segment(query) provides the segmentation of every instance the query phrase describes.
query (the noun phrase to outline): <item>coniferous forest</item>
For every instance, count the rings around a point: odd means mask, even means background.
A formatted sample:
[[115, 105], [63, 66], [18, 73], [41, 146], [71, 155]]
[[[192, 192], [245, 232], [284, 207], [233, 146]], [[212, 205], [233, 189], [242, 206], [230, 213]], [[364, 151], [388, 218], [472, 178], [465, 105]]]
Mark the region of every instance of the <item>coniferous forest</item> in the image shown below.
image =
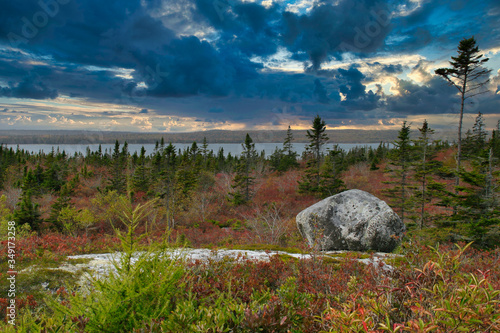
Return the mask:
[[[146, 155], [145, 149], [131, 153], [126, 142], [116, 142], [111, 153], [98, 150], [70, 156], [59, 150], [34, 154], [18, 149], [0, 147], [0, 200], [2, 272], [7, 272], [10, 258], [7, 248], [9, 226], [16, 226], [17, 302], [17, 326], [30, 331], [107, 332], [370, 332], [477, 331], [492, 332], [500, 330], [498, 250], [500, 235], [498, 172], [500, 160], [500, 133], [498, 128], [489, 133], [485, 129], [483, 115], [479, 113], [461, 143], [461, 168], [456, 170], [457, 144], [433, 139], [432, 123], [402, 124], [395, 142], [382, 142], [377, 148], [359, 147], [346, 151], [337, 148], [326, 150], [322, 147], [329, 141], [324, 120], [316, 116], [306, 134], [309, 145], [301, 157], [293, 150], [294, 138], [290, 127], [283, 139], [283, 145], [267, 157], [256, 149], [251, 137], [247, 133], [240, 156], [209, 150], [207, 140], [192, 143], [190, 148], [181, 150], [159, 138], [152, 154]], [[405, 223], [408, 231], [395, 255], [384, 260], [392, 269], [386, 270], [375, 264], [365, 265], [359, 259], [374, 257], [372, 253], [344, 253], [341, 259], [322, 254], [306, 245], [295, 225], [295, 215], [315, 202], [348, 189], [361, 189], [387, 201]], [[284, 251], [269, 257], [269, 261], [253, 261], [245, 258], [191, 262], [185, 258], [166, 259], [165, 253], [175, 248], [211, 248], [216, 257], [217, 249]], [[57, 268], [66, 265], [75, 265], [84, 259], [67, 259], [68, 255], [115, 252], [123, 253], [108, 277], [92, 278], [83, 286], [77, 282], [88, 270], [70, 271]], [[0, 299], [4, 329], [13, 329], [7, 323], [9, 301]], [[296, 259], [285, 253], [313, 253], [312, 259]], [[2, 278], [2, 288], [8, 289], [8, 281]]]

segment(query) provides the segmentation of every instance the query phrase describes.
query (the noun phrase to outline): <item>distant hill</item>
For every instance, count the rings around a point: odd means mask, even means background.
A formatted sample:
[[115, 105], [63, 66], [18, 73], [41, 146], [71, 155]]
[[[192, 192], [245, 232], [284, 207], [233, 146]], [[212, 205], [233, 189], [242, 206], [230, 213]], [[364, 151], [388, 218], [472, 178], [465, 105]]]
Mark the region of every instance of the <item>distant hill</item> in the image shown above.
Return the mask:
[[[247, 132], [256, 143], [278, 143], [283, 142], [286, 135], [286, 130], [252, 131], [236, 131], [214, 130], [199, 132], [177, 133], [153, 133], [119, 132], [79, 131], [54, 131], [42, 130], [38, 131], [20, 130], [0, 130], [0, 143], [7, 144], [79, 144], [114, 143], [115, 141], [141, 144], [154, 143], [163, 137], [166, 143], [190, 143], [194, 141], [201, 143], [205, 136], [208, 143], [243, 143]], [[373, 143], [394, 141], [397, 137], [397, 130], [326, 130], [331, 143]], [[293, 130], [294, 142], [308, 142], [305, 130]], [[454, 133], [438, 133], [435, 139], [454, 140]], [[414, 131], [414, 137], [418, 134]]]

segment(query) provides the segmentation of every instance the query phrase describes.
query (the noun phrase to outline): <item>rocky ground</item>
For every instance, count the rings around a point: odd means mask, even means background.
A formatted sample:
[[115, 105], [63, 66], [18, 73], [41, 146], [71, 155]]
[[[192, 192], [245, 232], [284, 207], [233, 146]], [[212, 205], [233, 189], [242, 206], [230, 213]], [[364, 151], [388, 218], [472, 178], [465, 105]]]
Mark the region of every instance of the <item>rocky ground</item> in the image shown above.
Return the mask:
[[[320, 256], [327, 257], [340, 260], [345, 258], [349, 253], [349, 251], [332, 251], [320, 252], [316, 254], [307, 254], [291, 253], [279, 251], [234, 250], [222, 249], [217, 250], [203, 249], [192, 249], [186, 248], [184, 249], [174, 249], [166, 253], [172, 258], [183, 258], [191, 261], [212, 259], [219, 260], [225, 257], [241, 260], [267, 260], [274, 255], [288, 256], [292, 258], [301, 259], [309, 259]], [[113, 262], [118, 262], [120, 257], [120, 253], [106, 253], [104, 254], [89, 254], [69, 256], [70, 261], [80, 259], [87, 259], [88, 261], [84, 263], [72, 264], [66, 264], [60, 267], [60, 269], [75, 271], [82, 269], [86, 269], [90, 272], [94, 272], [96, 276], [101, 276], [106, 275], [113, 266]], [[366, 254], [356, 253], [357, 260], [366, 264], [373, 264], [381, 267], [385, 270], [392, 270], [391, 266], [385, 263], [385, 259], [391, 259], [399, 255], [394, 254], [377, 252], [371, 256]], [[133, 262], [137, 258], [132, 258]]]
[[[119, 263], [122, 253], [89, 254], [69, 256], [63, 263], [53, 263], [48, 266], [41, 263], [31, 265], [19, 271], [18, 278], [25, 282], [29, 289], [33, 291], [43, 292], [48, 291], [55, 292], [62, 286], [73, 286], [82, 291], [87, 289], [91, 286], [92, 280], [104, 277], [114, 270]], [[352, 258], [366, 264], [371, 264], [385, 271], [392, 271], [391, 263], [401, 255], [386, 253], [377, 253], [369, 254], [361, 252], [345, 251], [324, 251], [307, 254], [293, 253], [278, 251], [248, 250], [240, 250], [218, 249], [219, 250], [182, 248], [165, 251], [165, 255], [173, 259], [197, 261], [221, 260], [228, 257], [234, 260], [260, 260], [269, 261], [272, 256], [276, 255], [293, 260], [298, 260], [318, 258], [329, 260], [333, 263], [348, 258]], [[138, 252], [130, 261], [134, 262], [144, 253]]]

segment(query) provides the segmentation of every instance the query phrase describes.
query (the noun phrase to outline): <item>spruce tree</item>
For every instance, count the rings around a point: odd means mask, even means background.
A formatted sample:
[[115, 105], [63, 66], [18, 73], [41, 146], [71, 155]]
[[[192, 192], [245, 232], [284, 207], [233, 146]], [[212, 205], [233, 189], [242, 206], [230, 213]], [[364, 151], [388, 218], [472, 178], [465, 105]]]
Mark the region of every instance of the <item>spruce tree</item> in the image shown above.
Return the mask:
[[203, 140], [201, 148], [201, 151], [204, 163], [206, 164], [208, 156], [208, 143], [206, 137], [204, 137]]
[[166, 170], [169, 172], [175, 172], [176, 169], [179, 162], [179, 158], [176, 152], [176, 148], [175, 147], [172, 143], [168, 143], [170, 144], [165, 148], [163, 156], [164, 156]]
[[484, 156], [488, 155], [487, 151], [486, 143], [487, 133], [485, 129], [484, 119], [483, 114], [479, 112], [472, 129], [472, 136], [474, 144], [474, 149], [476, 152], [476, 154], [480, 154]]
[[481, 151], [485, 149], [486, 147], [486, 140], [487, 134], [485, 129], [484, 118], [482, 113], [478, 111], [478, 115], [475, 120], [472, 130], [473, 139], [475, 144], [475, 148], [477, 151]]
[[298, 167], [297, 157], [297, 153], [293, 148], [293, 133], [290, 126], [288, 126], [286, 137], [283, 144], [283, 150], [284, 156], [281, 163], [281, 171], [286, 171], [292, 168], [294, 168]]
[[461, 170], [460, 174], [461, 184], [457, 188], [460, 192], [455, 196], [457, 200], [456, 205], [456, 212], [459, 216], [472, 223], [481, 219], [489, 219], [498, 215], [496, 192], [496, 186], [493, 175], [493, 165], [495, 158], [494, 148], [497, 132], [493, 131], [492, 139], [487, 144], [486, 140], [487, 133], [484, 129], [484, 121], [481, 113], [479, 113], [470, 135], [466, 144], [471, 150], [468, 158], [470, 167], [466, 170]]
[[141, 148], [140, 155], [138, 158], [136, 170], [135, 170], [132, 178], [132, 182], [134, 191], [148, 192], [149, 187], [150, 183], [149, 173], [149, 169], [146, 165], [145, 149], [143, 145]]
[[406, 215], [411, 209], [411, 202], [409, 199], [409, 195], [410, 185], [409, 176], [411, 169], [411, 164], [413, 157], [413, 149], [410, 138], [410, 126], [404, 121], [397, 140], [393, 142], [394, 147], [388, 155], [390, 167], [387, 171], [391, 173], [395, 181], [386, 182], [393, 185], [393, 187], [383, 191], [391, 198], [391, 201], [394, 207], [399, 209], [401, 220], [404, 221]]
[[37, 167], [34, 171], [30, 170], [26, 167], [24, 173], [23, 181], [21, 186], [24, 192], [25, 191], [30, 191], [31, 195], [38, 196], [42, 194], [43, 172], [39, 175], [37, 171], [40, 166], [41, 165], [37, 165]]
[[199, 154], [199, 149], [197, 144], [196, 141], [194, 141], [191, 146], [190, 151], [190, 156], [193, 160], [194, 161], [196, 160]]
[[486, 157], [488, 154], [486, 142], [487, 144], [487, 133], [485, 129], [484, 118], [483, 114], [480, 111], [475, 119], [475, 121], [472, 130], [467, 130], [465, 139], [463, 140], [463, 144], [462, 153], [463, 157], [469, 159], [473, 159], [479, 156]]
[[174, 228], [176, 222], [175, 218], [176, 214], [180, 207], [178, 196], [176, 180], [179, 175], [176, 171], [178, 170], [178, 158], [175, 146], [169, 143], [169, 145], [163, 149], [162, 154], [160, 175], [156, 185], [155, 190], [166, 213], [165, 218], [168, 228], [170, 229]]
[[128, 155], [127, 147], [125, 142], [123, 149], [120, 153], [120, 143], [116, 140], [112, 156], [112, 173], [109, 182], [109, 189], [117, 191], [118, 194], [124, 194], [126, 189], [127, 182], [126, 181], [126, 163]]
[[226, 164], [226, 159], [224, 155], [224, 151], [223, 147], [220, 147], [217, 153], [217, 155], [215, 159], [216, 166], [216, 170], [220, 171], [228, 171], [226, 170], [225, 170]]
[[59, 221], [59, 216], [62, 209], [65, 208], [70, 207], [71, 196], [72, 196], [75, 184], [74, 182], [69, 182], [62, 186], [59, 192], [59, 196], [52, 206], [50, 215], [48, 219], [48, 222], [52, 223], [55, 228], [62, 232], [63, 228]]
[[500, 120], [499, 120], [496, 127], [492, 132], [492, 134], [490, 139], [488, 143], [488, 148], [490, 148], [492, 153], [493, 157], [496, 157], [492, 160], [493, 164], [499, 163], [497, 162], [499, 161], [498, 157], [500, 157]]
[[269, 159], [272, 170], [284, 172], [292, 168], [298, 167], [297, 156], [298, 154], [294, 151], [292, 142], [294, 140], [292, 131], [289, 125], [287, 132], [283, 145], [281, 149], [277, 147]]
[[413, 141], [416, 152], [415, 161], [413, 165], [415, 172], [414, 177], [419, 187], [418, 191], [416, 191], [414, 199], [420, 208], [419, 226], [421, 230], [426, 224], [426, 217], [425, 208], [427, 204], [429, 204], [434, 196], [439, 195], [436, 189], [442, 189], [445, 184], [435, 182], [432, 177], [443, 164], [435, 160], [436, 152], [436, 148], [432, 143], [432, 136], [435, 131], [429, 127], [427, 120], [424, 120], [421, 128], [418, 128], [420, 134], [417, 140]]
[[246, 203], [251, 199], [252, 193], [252, 186], [254, 183], [254, 178], [251, 174], [255, 166], [255, 162], [257, 157], [257, 153], [255, 149], [255, 145], [249, 134], [247, 133], [243, 146], [243, 150], [236, 168], [236, 174], [233, 180], [233, 192], [230, 193], [230, 200], [233, 204], [238, 205]]
[[196, 189], [198, 183], [198, 179], [199, 169], [193, 166], [194, 161], [183, 161], [177, 169], [173, 182], [174, 186], [174, 191], [173, 195], [176, 199], [178, 206], [187, 209], [190, 204], [193, 193]]
[[285, 157], [283, 150], [277, 147], [276, 147], [274, 152], [273, 152], [269, 158], [269, 162], [272, 170], [275, 171], [281, 171], [279, 172], [286, 171], [282, 169], [284, 165], [283, 161]]
[[484, 246], [489, 247], [498, 245], [498, 229], [500, 213], [498, 202], [497, 186], [493, 181], [491, 172], [492, 168], [492, 154], [490, 152], [487, 164], [489, 164], [488, 171], [485, 172], [484, 165], [477, 163], [472, 163], [473, 168], [467, 171], [463, 169], [460, 175], [462, 184], [458, 187], [459, 195], [455, 197], [457, 201], [457, 212], [454, 217], [459, 217], [461, 221], [466, 222], [469, 229], [469, 236], [480, 246]]
[[32, 230], [38, 231], [42, 222], [41, 215], [38, 208], [38, 204], [34, 203], [32, 199], [32, 194], [30, 190], [23, 190], [21, 200], [18, 204], [18, 208], [13, 212], [13, 218], [16, 223], [20, 225], [24, 224], [28, 224]]
[[163, 164], [164, 160], [162, 157], [162, 153], [161, 149], [155, 153], [152, 158], [151, 165], [151, 173], [152, 179], [155, 179], [160, 176], [161, 171], [163, 167]]
[[473, 155], [474, 155], [475, 151], [474, 150], [474, 142], [472, 133], [471, 129], [469, 129], [465, 132], [465, 136], [462, 140], [462, 159], [467, 159]]
[[336, 194], [341, 192], [345, 189], [345, 185], [343, 181], [340, 176], [341, 174], [342, 167], [341, 163], [338, 163], [338, 155], [343, 152], [336, 150], [332, 150], [325, 158], [324, 162], [321, 166], [321, 176], [319, 192], [322, 199]]
[[374, 171], [379, 169], [378, 165], [380, 162], [377, 156], [378, 155], [374, 155], [372, 161], [371, 159], [370, 170], [373, 171]]
[[[37, 177], [39, 180], [43, 177], [42, 188], [47, 191], [57, 192], [61, 189], [68, 175], [68, 163], [63, 150], [63, 153], [59, 153], [49, 161], [49, 159], [46, 164], [47, 166], [45, 172], [41, 167], [37, 167], [36, 171]], [[43, 172], [43, 176], [41, 173]]]
[[[456, 169], [455, 186], [458, 187], [460, 183], [460, 178], [462, 154], [462, 127], [464, 110], [466, 101], [470, 98], [484, 92], [480, 90], [488, 81], [486, 78], [491, 71], [482, 67], [489, 59], [483, 57], [479, 50], [474, 37], [462, 39], [458, 47], [458, 55], [455, 57], [451, 57], [450, 68], [440, 68], [434, 71], [436, 74], [446, 79], [450, 85], [454, 86], [459, 91], [461, 104], [460, 108], [459, 119], [457, 149], [457, 162]], [[459, 191], [457, 187], [454, 194], [458, 195]], [[456, 214], [456, 207], [454, 211]]]
[[322, 147], [329, 139], [325, 132], [326, 130], [326, 122], [322, 120], [318, 114], [314, 119], [312, 125], [312, 129], [307, 131], [306, 135], [310, 142], [306, 151], [306, 155], [308, 159], [305, 174], [301, 181], [299, 183], [299, 191], [302, 193], [319, 193], [321, 184], [321, 175], [320, 168], [322, 160]]

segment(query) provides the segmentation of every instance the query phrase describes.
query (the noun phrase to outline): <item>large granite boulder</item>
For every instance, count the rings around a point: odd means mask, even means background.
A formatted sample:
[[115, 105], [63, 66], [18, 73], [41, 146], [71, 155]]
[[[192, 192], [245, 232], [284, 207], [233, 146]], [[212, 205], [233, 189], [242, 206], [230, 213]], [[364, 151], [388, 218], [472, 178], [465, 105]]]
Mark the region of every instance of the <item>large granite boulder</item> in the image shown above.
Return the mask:
[[296, 220], [300, 233], [306, 238], [310, 246], [324, 250], [342, 250], [363, 251], [372, 250], [382, 252], [392, 252], [399, 243], [405, 228], [404, 224], [398, 216], [385, 202], [366, 192], [359, 190], [349, 190], [327, 198], [302, 211], [297, 215]]

